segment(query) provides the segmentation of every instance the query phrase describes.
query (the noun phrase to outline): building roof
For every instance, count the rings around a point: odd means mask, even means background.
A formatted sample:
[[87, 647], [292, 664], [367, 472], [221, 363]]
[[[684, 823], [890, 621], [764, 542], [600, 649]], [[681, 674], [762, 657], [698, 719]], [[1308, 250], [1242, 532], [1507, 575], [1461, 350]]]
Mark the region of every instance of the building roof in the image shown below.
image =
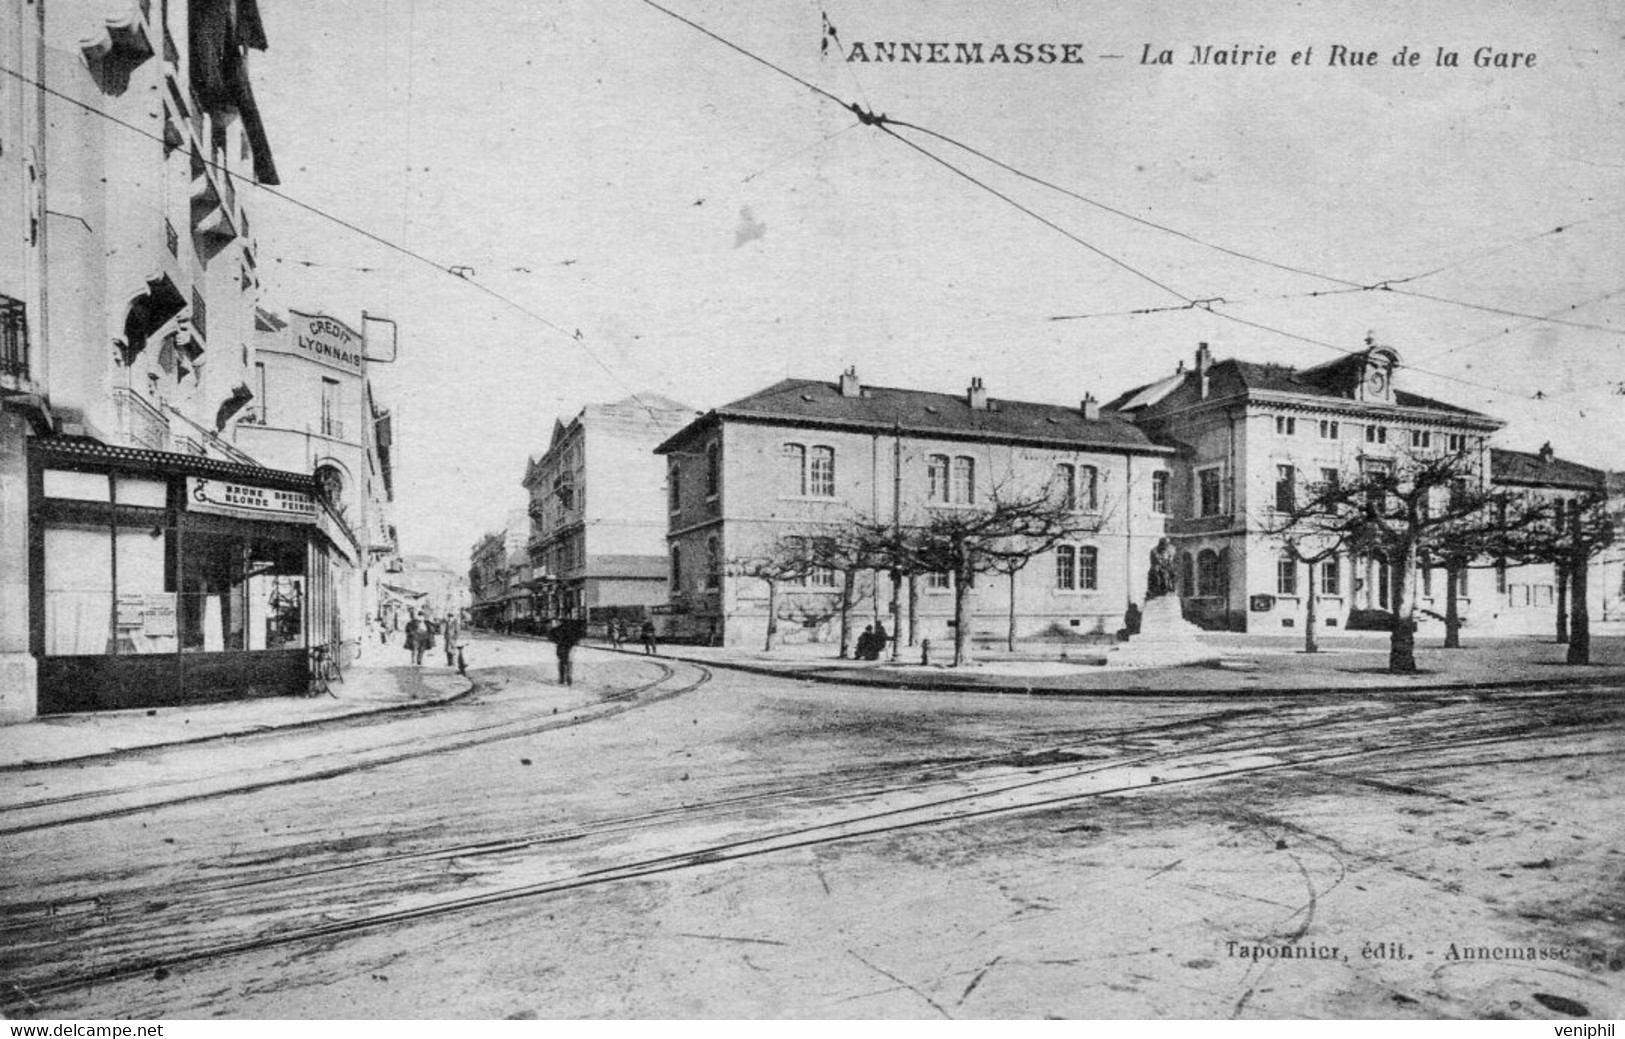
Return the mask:
[[1604, 490], [1607, 486], [1609, 474], [1605, 471], [1557, 458], [1547, 450], [1533, 453], [1509, 450], [1491, 447], [1491, 478], [1493, 483], [1584, 490]]
[[843, 396], [838, 383], [805, 379], [785, 379], [756, 393], [722, 406], [692, 423], [655, 449], [662, 454], [695, 431], [721, 420], [757, 421], [796, 426], [841, 428], [889, 432], [896, 430], [917, 435], [1050, 443], [1113, 450], [1164, 453], [1171, 450], [1158, 445], [1123, 416], [1104, 409], [1096, 419], [1086, 418], [1081, 407], [989, 398], [987, 409], [972, 409], [966, 396], [891, 387], [863, 386], [857, 396]]
[[[1209, 370], [1209, 398], [1220, 398], [1247, 395], [1257, 391], [1352, 401], [1367, 359], [1366, 352], [1348, 355], [1322, 365], [1301, 369], [1285, 365], [1265, 364], [1232, 359], [1214, 361]], [[1197, 396], [1198, 373], [1192, 368], [1170, 377], [1129, 390], [1110, 402], [1106, 407], [1126, 411], [1138, 410], [1174, 397], [1177, 392], [1180, 398]], [[1499, 420], [1472, 410], [1395, 388], [1393, 404], [1399, 407], [1436, 411], [1499, 426]]]

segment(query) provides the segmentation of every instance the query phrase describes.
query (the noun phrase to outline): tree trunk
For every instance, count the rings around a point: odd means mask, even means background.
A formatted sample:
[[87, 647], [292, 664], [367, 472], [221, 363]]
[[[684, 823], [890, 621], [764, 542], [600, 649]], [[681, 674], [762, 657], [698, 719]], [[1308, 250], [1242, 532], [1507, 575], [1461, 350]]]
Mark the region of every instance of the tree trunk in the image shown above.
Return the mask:
[[894, 569], [889, 572], [891, 586], [890, 593], [890, 611], [892, 623], [891, 631], [890, 658], [894, 663], [898, 660], [902, 629], [901, 600], [901, 573]]
[[1571, 577], [1568, 564], [1564, 561], [1555, 565], [1557, 587], [1556, 594], [1556, 641], [1560, 644], [1568, 643], [1570, 639], [1570, 629], [1569, 592]]
[[1458, 599], [1461, 569], [1460, 565], [1452, 562], [1446, 565], [1446, 596], [1444, 649], [1460, 649], [1460, 632], [1461, 622]]
[[1410, 579], [1415, 570], [1418, 554], [1414, 543], [1407, 545], [1399, 562], [1391, 568], [1391, 600], [1395, 608], [1390, 650], [1389, 671], [1398, 674], [1408, 674], [1417, 672], [1415, 656], [1416, 607], [1413, 583]]
[[912, 647], [918, 643], [918, 606], [919, 602], [918, 575], [914, 573], [910, 573], [907, 578], [908, 590], [908, 645]]
[[850, 658], [851, 635], [851, 610], [853, 605], [856, 575], [855, 570], [847, 569], [842, 573], [842, 588], [839, 605], [840, 620], [839, 651], [839, 658], [846, 659]]
[[775, 647], [775, 641], [778, 630], [778, 595], [779, 581], [775, 579], [767, 579], [768, 595], [768, 612], [764, 652], [771, 652]]
[[970, 567], [962, 564], [955, 576], [955, 603], [954, 666], [958, 667], [969, 663], [971, 659], [970, 640], [971, 619], [970, 614]]
[[[1569, 570], [1572, 607], [1572, 620], [1566, 660], [1571, 665], [1590, 664], [1590, 646], [1587, 561], [1577, 544]], [[1577, 521], [1573, 527], [1577, 541], [1579, 536]]]
[[1016, 597], [1017, 572], [1013, 570], [1008, 574], [1009, 594], [1008, 623], [1007, 636], [1007, 652], [1014, 654], [1016, 646], [1017, 618]]
[[1309, 654], [1318, 653], [1318, 646], [1316, 629], [1317, 621], [1317, 601], [1315, 581], [1315, 562], [1306, 560], [1307, 575], [1306, 596], [1306, 623], [1304, 635], [1304, 653]]

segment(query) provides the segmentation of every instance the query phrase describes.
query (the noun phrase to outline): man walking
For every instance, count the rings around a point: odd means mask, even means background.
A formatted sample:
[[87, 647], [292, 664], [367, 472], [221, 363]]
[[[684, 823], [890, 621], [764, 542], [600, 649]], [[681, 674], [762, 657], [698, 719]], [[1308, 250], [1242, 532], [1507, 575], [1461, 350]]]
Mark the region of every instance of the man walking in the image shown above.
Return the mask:
[[449, 611], [446, 616], [443, 632], [446, 663], [448, 667], [457, 667], [459, 650], [458, 644], [460, 637], [460, 620], [456, 612]]
[[569, 686], [573, 685], [573, 666], [572, 655], [576, 645], [580, 640], [584, 625], [580, 622], [570, 619], [559, 621], [553, 632], [558, 666], [558, 684]]
[[642, 624], [640, 630], [641, 639], [646, 655], [657, 654], [656, 635], [656, 630], [652, 619], [645, 619]]
[[413, 665], [422, 666], [424, 653], [430, 643], [430, 637], [428, 623], [422, 616], [420, 611], [414, 610], [406, 627], [405, 636], [406, 646], [412, 655]]

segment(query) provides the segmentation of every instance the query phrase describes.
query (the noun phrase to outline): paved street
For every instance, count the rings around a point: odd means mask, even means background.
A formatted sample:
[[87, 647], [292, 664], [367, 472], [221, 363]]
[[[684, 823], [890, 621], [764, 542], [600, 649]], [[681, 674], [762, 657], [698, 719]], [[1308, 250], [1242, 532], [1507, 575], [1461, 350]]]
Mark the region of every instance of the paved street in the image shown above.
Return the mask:
[[844, 687], [584, 650], [573, 690], [553, 685], [550, 645], [489, 638], [478, 643], [475, 693], [439, 708], [9, 771], [0, 810], [4, 1007], [7, 1016], [102, 1017], [760, 1016], [765, 1017], [1619, 1017], [1625, 1009], [1625, 864], [1614, 806], [1625, 796], [1625, 701], [1616, 690], [1586, 686], [1325, 697], [1251, 695], [1066, 699]]

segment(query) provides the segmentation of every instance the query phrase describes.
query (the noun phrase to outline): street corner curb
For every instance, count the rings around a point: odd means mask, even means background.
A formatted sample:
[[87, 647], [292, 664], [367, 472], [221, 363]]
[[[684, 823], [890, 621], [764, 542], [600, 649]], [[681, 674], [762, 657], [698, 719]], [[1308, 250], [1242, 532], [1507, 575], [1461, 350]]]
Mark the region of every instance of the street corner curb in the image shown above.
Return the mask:
[[[823, 672], [806, 668], [776, 668], [711, 658], [704, 659], [668, 653], [667, 658], [751, 674], [805, 682], [926, 692], [964, 692], [991, 695], [1020, 695], [1063, 699], [1118, 698], [1234, 699], [1238, 697], [1261, 699], [1319, 696], [1353, 697], [1366, 695], [1464, 693], [1493, 689], [1537, 689], [1560, 684], [1625, 688], [1625, 668], [1610, 668], [1607, 674], [1528, 679], [1471, 680], [1421, 683], [1389, 682], [1368, 685], [1262, 686], [1236, 685], [1218, 688], [1065, 687], [1014, 683], [1002, 684], [932, 679], [913, 681], [866, 677], [874, 673], [863, 671]], [[1213, 665], [1189, 665], [1191, 670], [1213, 671]]]
[[473, 679], [464, 674], [444, 676], [451, 691], [426, 699], [363, 706], [320, 717], [294, 720], [281, 724], [260, 721], [227, 730], [189, 738], [132, 744], [107, 750], [63, 757], [24, 761], [0, 766], [0, 774], [66, 765], [74, 765], [111, 759], [147, 751], [194, 745], [270, 732], [283, 732], [317, 728], [371, 715], [426, 711], [457, 702], [470, 696], [478, 687]]

